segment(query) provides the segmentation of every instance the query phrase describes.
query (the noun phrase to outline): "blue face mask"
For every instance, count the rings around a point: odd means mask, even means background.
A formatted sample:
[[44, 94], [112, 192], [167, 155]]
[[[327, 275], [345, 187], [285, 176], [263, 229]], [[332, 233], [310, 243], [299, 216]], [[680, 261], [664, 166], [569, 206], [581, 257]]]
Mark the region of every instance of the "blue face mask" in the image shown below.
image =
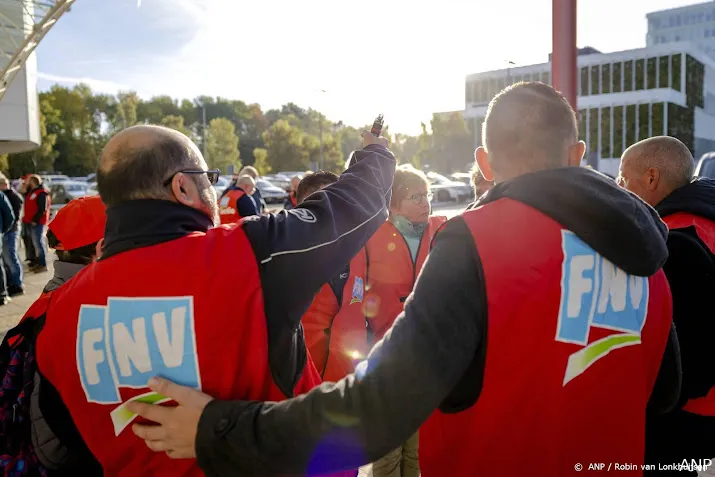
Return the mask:
[[414, 237], [421, 237], [428, 223], [414, 223], [404, 217], [400, 215], [392, 215], [390, 219], [392, 223], [398, 230], [403, 236]]

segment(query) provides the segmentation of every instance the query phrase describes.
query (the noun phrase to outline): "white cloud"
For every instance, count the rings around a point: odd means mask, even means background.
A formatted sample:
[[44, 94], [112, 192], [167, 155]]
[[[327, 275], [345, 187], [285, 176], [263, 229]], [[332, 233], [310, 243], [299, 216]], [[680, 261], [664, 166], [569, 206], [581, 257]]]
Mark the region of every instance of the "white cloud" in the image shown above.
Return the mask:
[[38, 78], [55, 83], [73, 85], [81, 83], [87, 84], [92, 90], [107, 93], [115, 93], [121, 90], [126, 90], [130, 88], [127, 85], [105, 80], [85, 77], [69, 77], [56, 75], [40, 72], [37, 73]]

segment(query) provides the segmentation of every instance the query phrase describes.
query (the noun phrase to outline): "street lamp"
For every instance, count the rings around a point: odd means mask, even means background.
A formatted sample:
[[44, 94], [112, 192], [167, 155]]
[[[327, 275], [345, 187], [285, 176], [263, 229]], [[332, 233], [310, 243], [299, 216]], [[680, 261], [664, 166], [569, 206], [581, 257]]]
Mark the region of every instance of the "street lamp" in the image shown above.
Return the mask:
[[507, 74], [507, 86], [511, 85], [511, 75], [510, 71], [512, 66], [515, 66], [515, 63], [512, 61], [508, 61]]

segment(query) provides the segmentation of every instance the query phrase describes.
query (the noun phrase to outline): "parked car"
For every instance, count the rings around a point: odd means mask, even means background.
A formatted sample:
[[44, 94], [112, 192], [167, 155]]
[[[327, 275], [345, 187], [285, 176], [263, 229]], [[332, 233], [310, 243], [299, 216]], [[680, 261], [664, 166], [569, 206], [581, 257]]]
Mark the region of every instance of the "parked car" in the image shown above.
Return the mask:
[[469, 173], [465, 173], [457, 172], [459, 173], [454, 173], [449, 176], [449, 179], [458, 182], [471, 186], [471, 174]]
[[228, 186], [230, 185], [232, 181], [231, 176], [220, 176], [214, 187], [218, 196], [220, 197]]
[[86, 196], [88, 195], [89, 187], [87, 183], [71, 181], [62, 181], [58, 182], [50, 183], [50, 191], [52, 204], [58, 205], [62, 204], [66, 204], [75, 199]]
[[703, 155], [698, 162], [695, 172], [695, 177], [705, 177], [715, 179], [715, 152], [708, 152]]
[[261, 178], [268, 181], [273, 185], [282, 189], [286, 192], [290, 190], [291, 179], [282, 175], [266, 175]]
[[267, 204], [283, 203], [288, 196], [288, 193], [283, 189], [275, 185], [264, 178], [260, 178], [256, 181], [256, 185], [260, 192], [261, 196]]
[[54, 175], [50, 174], [48, 175], [42, 175], [40, 176], [44, 183], [48, 185], [65, 182], [71, 181], [71, 180], [68, 176], [64, 175]]
[[469, 185], [449, 179], [442, 175], [435, 172], [428, 172], [426, 175], [430, 182], [430, 189], [433, 195], [433, 202], [468, 202], [473, 196], [473, 190]]

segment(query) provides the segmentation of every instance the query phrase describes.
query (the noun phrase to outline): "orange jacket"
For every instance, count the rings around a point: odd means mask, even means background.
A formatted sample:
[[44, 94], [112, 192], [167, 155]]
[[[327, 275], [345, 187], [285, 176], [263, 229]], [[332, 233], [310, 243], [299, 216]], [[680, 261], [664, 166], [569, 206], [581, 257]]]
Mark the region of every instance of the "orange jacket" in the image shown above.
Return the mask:
[[323, 286], [302, 318], [307, 348], [323, 380], [334, 382], [353, 372], [356, 360], [363, 359], [367, 352], [367, 331], [363, 305], [367, 267], [367, 256], [364, 248], [350, 262], [349, 268], [334, 280]]
[[433, 236], [439, 228], [447, 219], [443, 216], [431, 216], [423, 234], [417, 254], [416, 261], [413, 260], [407, 243], [395, 226], [388, 220], [378, 230], [367, 243], [366, 247], [370, 262], [365, 312], [376, 342], [383, 337], [403, 308], [405, 299], [412, 291], [416, 278], [420, 271], [428, 254]]

